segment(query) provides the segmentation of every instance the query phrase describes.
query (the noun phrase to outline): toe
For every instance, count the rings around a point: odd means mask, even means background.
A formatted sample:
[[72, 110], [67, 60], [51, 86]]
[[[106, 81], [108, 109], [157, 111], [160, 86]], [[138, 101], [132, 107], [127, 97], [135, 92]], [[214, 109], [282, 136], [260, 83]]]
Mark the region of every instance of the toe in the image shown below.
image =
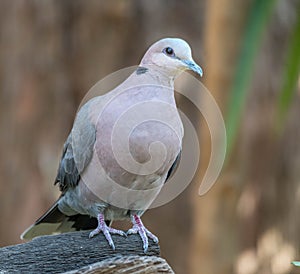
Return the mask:
[[115, 246], [113, 241], [112, 241], [110, 242], [109, 243], [109, 244], [113, 250], [115, 250]]
[[152, 239], [155, 243], [159, 243], [157, 242], [159, 241], [157, 236], [156, 236], [148, 230], [146, 230], [146, 233], [148, 237]]
[[143, 243], [144, 254], [145, 253], [146, 253], [148, 249], [148, 238], [144, 229], [141, 229], [138, 231]]
[[114, 251], [115, 249], [114, 243], [110, 234], [108, 230], [106, 229], [104, 229], [103, 232], [104, 235], [109, 244], [112, 248]]
[[147, 237], [143, 239], [143, 247], [144, 253], [146, 253], [148, 249], [148, 238]]
[[124, 231], [116, 229], [109, 227], [108, 228], [109, 232], [113, 234], [117, 234], [123, 236], [127, 236], [127, 235]]
[[138, 233], [138, 229], [134, 228], [132, 228], [127, 231], [127, 235], [134, 234]]
[[89, 235], [89, 238], [91, 238], [100, 233], [100, 230], [96, 229], [92, 231], [91, 231]]

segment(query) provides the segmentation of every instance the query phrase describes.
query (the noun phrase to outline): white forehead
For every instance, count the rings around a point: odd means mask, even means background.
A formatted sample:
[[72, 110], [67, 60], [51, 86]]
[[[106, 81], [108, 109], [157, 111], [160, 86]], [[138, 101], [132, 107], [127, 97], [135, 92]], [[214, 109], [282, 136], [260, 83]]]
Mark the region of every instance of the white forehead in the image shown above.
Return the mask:
[[164, 48], [169, 47], [170, 47], [174, 50], [175, 54], [179, 57], [190, 57], [191, 55], [191, 49], [188, 43], [182, 39], [178, 38], [165, 38], [163, 39], [162, 39], [153, 44], [148, 50], [146, 54], [148, 54], [162, 52]]

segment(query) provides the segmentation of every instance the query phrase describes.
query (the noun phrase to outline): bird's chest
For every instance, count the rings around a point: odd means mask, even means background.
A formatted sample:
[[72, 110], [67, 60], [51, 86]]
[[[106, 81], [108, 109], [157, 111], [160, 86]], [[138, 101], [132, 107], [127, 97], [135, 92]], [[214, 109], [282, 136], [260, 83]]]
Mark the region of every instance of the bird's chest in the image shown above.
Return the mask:
[[183, 133], [183, 127], [173, 97], [169, 96], [170, 91], [159, 90], [165, 96], [158, 96], [157, 91], [151, 93], [151, 91], [144, 88], [135, 94], [129, 93], [119, 94], [109, 102], [99, 114], [96, 125], [97, 133], [95, 147], [95, 151], [106, 172], [114, 177], [118, 176], [123, 179], [127, 176], [146, 176], [161, 175], [165, 174], [173, 163], [181, 148]]
[[129, 152], [135, 160], [141, 163], [146, 163], [152, 161], [155, 166], [155, 162], [160, 163], [171, 161], [178, 153], [181, 147], [182, 137], [179, 133], [167, 124], [156, 120], [150, 120], [146, 122], [141, 124], [134, 128], [130, 135], [128, 139], [128, 144]]

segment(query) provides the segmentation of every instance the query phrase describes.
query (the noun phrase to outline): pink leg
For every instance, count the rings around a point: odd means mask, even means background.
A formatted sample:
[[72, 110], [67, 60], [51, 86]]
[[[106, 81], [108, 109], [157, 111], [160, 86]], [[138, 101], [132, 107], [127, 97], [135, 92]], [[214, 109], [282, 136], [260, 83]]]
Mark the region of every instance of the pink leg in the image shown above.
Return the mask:
[[110, 246], [111, 246], [114, 251], [115, 249], [114, 243], [111, 237], [110, 233], [122, 235], [120, 236], [126, 236], [126, 233], [121, 230], [118, 230], [107, 226], [104, 219], [104, 215], [103, 214], [99, 214], [97, 217], [98, 221], [98, 225], [96, 229], [92, 231], [89, 235], [89, 239], [93, 237], [101, 232], [103, 233]]
[[128, 230], [127, 234], [134, 234], [139, 233], [140, 236], [143, 242], [143, 248], [145, 253], [147, 252], [148, 246], [148, 237], [150, 238], [156, 243], [158, 242], [158, 238], [147, 229], [143, 224], [139, 216], [135, 214], [131, 216], [132, 224], [133, 222], [133, 226], [132, 228]]

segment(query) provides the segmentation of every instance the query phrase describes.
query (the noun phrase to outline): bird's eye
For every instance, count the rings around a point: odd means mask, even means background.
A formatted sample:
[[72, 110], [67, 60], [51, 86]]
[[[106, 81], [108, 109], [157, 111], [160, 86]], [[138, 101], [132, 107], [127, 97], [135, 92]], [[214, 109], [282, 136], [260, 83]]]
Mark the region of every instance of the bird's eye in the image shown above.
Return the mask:
[[163, 51], [166, 55], [173, 57], [175, 56], [174, 50], [170, 47], [166, 47]]

